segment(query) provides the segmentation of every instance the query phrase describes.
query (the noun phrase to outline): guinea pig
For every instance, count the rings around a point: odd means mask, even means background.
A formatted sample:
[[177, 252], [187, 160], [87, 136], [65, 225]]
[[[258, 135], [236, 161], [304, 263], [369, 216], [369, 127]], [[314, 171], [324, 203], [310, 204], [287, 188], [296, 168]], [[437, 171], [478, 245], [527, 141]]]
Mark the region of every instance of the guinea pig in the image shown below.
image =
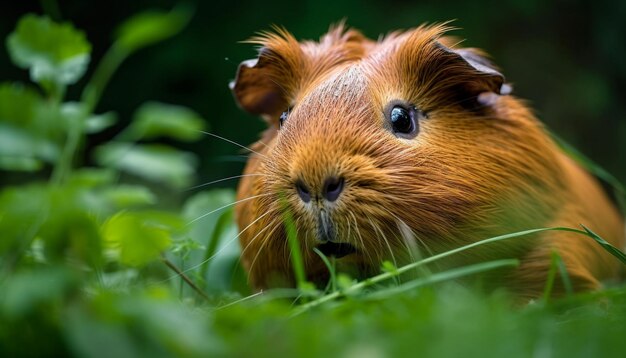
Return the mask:
[[[386, 260], [398, 265], [495, 236], [534, 228], [587, 226], [615, 246], [623, 249], [625, 240], [624, 218], [596, 180], [560, 149], [524, 102], [512, 96], [502, 74], [479, 49], [459, 47], [453, 39], [444, 35], [450, 29], [444, 25], [426, 25], [406, 31], [393, 32], [374, 42], [359, 32], [341, 25], [332, 28], [317, 41], [298, 41], [283, 28], [261, 34], [248, 42], [260, 46], [258, 58], [242, 62], [230, 87], [239, 106], [247, 112], [262, 116], [268, 127], [252, 147], [237, 193], [236, 220], [240, 229], [241, 259], [252, 287], [257, 290], [295, 284], [285, 223], [293, 223], [308, 281], [323, 283], [329, 272], [314, 248], [336, 259], [337, 265], [362, 278], [380, 272], [381, 263]], [[518, 267], [499, 271], [488, 278], [495, 287], [504, 287], [520, 297], [535, 298], [543, 293], [554, 251], [562, 258], [575, 291], [599, 289], [603, 281], [620, 277], [624, 266], [589, 237], [569, 232], [549, 231], [473, 248], [455, 256], [446, 265], [461, 265], [502, 258], [518, 258]], [[564, 285], [556, 280], [554, 294], [564, 293]]]

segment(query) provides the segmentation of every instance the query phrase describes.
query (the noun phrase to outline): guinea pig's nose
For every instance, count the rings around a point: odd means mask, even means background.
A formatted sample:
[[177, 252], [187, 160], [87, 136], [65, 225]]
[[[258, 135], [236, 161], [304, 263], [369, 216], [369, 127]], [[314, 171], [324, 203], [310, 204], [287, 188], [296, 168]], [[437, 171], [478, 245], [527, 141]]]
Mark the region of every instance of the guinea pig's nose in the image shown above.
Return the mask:
[[310, 202], [311, 198], [311, 194], [309, 190], [305, 184], [301, 181], [300, 180], [296, 182], [296, 190], [300, 198], [306, 203]]
[[324, 181], [323, 190], [322, 194], [325, 199], [331, 202], [337, 200], [342, 191], [344, 186], [344, 182], [343, 178], [339, 177], [329, 177]]

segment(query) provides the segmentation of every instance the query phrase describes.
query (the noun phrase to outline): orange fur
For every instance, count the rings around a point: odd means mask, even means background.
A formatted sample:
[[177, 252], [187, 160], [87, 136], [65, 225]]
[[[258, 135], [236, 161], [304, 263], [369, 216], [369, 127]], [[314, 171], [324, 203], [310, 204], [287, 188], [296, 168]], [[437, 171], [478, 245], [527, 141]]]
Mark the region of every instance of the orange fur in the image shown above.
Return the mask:
[[[269, 127], [254, 148], [244, 172], [251, 175], [240, 182], [236, 215], [241, 232], [242, 262], [255, 289], [294, 284], [284, 225], [285, 210], [293, 215], [309, 280], [322, 281], [327, 275], [325, 267], [312, 249], [319, 244], [317, 215], [322, 207], [327, 211], [339, 241], [351, 243], [358, 251], [337, 261], [360, 277], [377, 273], [383, 260], [395, 260], [397, 264], [497, 235], [534, 228], [556, 226], [578, 227], [583, 223], [617, 247], [624, 247], [624, 221], [594, 180], [555, 146], [538, 120], [520, 100], [499, 91], [504, 79], [477, 49], [454, 49], [453, 40], [441, 36], [449, 29], [444, 26], [425, 26], [405, 32], [395, 32], [376, 42], [340, 25], [332, 29], [317, 42], [298, 42], [285, 30], [262, 34], [249, 42], [262, 46], [257, 61], [243, 63], [231, 87], [241, 108], [264, 117]], [[570, 233], [548, 232], [476, 248], [444, 266], [513, 257], [521, 259], [520, 267], [492, 276], [494, 285], [508, 287], [521, 297], [536, 297], [542, 292], [550, 265], [551, 250], [560, 252], [577, 290], [597, 289], [601, 280], [617, 277], [621, 264], [590, 239]], [[390, 130], [384, 112], [390, 101], [405, 100], [429, 115], [419, 122], [419, 134], [413, 139], [397, 138]], [[344, 177], [346, 186], [336, 202], [318, 200], [306, 206], [295, 191], [297, 180], [307, 183], [312, 193], [320, 193], [325, 177]], [[482, 105], [475, 100], [481, 93], [495, 93], [491, 102]], [[292, 107], [282, 129], [277, 122], [281, 113]]]

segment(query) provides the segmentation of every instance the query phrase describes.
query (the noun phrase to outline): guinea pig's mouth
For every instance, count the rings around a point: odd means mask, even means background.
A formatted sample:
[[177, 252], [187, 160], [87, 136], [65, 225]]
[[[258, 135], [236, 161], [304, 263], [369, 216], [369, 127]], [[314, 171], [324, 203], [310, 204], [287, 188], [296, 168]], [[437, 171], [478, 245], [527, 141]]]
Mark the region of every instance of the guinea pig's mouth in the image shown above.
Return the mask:
[[356, 253], [357, 252], [356, 248], [352, 245], [348, 243], [343, 243], [327, 242], [317, 246], [318, 250], [320, 250], [324, 255], [328, 256], [332, 256], [336, 258], [341, 258], [350, 254]]

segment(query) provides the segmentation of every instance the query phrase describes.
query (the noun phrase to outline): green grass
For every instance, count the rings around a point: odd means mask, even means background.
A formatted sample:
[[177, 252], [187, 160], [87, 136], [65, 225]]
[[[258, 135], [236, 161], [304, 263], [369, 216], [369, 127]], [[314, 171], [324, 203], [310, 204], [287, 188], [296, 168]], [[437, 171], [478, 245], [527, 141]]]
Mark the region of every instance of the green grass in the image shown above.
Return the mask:
[[[625, 348], [624, 337], [626, 325], [626, 289], [607, 291], [598, 295], [581, 295], [549, 305], [536, 303], [520, 308], [511, 307], [510, 298], [500, 294], [486, 296], [452, 284], [412, 290], [374, 300], [352, 297], [323, 306], [294, 317], [292, 306], [277, 302], [246, 303], [215, 312], [217, 330], [227, 344], [227, 351], [236, 355], [273, 356], [304, 356], [385, 357], [408, 356], [445, 357], [623, 357]], [[246, 344], [241, 345], [244, 336]]]

